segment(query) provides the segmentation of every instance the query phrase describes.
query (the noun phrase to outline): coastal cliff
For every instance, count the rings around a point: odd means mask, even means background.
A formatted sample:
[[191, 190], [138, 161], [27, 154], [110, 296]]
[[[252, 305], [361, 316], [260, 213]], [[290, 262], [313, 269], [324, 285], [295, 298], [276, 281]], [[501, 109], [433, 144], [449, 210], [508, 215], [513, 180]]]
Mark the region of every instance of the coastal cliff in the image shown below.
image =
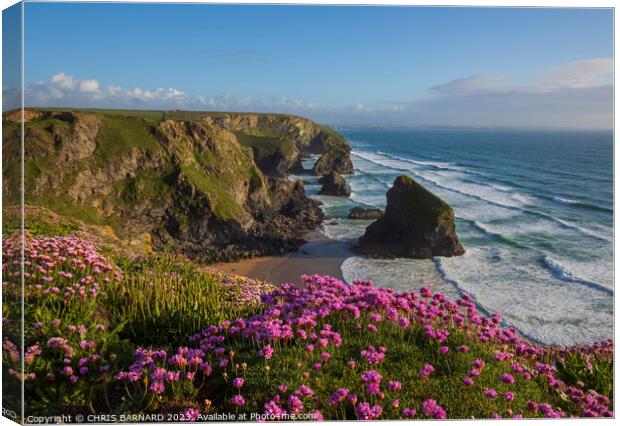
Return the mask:
[[[304, 118], [273, 114], [217, 113], [174, 111], [165, 113], [136, 111], [33, 109], [26, 111], [25, 136], [25, 204], [49, 210], [65, 218], [78, 221], [113, 236], [124, 245], [142, 251], [170, 249], [200, 261], [225, 261], [256, 256], [282, 254], [302, 245], [304, 234], [323, 220], [323, 214], [315, 201], [306, 196], [302, 182], [293, 182], [285, 178], [293, 168], [299, 169], [302, 156], [324, 153], [333, 147], [348, 151], [346, 141], [333, 130]], [[3, 193], [7, 205], [19, 203], [20, 150], [18, 116], [4, 114]]]

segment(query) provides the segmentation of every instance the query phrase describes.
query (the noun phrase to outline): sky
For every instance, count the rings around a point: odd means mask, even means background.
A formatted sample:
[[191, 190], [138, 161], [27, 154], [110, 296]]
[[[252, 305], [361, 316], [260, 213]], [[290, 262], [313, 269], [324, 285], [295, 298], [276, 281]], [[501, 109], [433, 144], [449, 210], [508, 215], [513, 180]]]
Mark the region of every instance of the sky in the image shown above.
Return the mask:
[[[25, 3], [25, 99], [28, 106], [217, 110], [297, 113], [333, 125], [426, 125], [611, 128], [613, 124], [613, 11], [609, 9], [478, 8], [291, 6]], [[15, 92], [5, 80], [2, 93], [7, 105]]]

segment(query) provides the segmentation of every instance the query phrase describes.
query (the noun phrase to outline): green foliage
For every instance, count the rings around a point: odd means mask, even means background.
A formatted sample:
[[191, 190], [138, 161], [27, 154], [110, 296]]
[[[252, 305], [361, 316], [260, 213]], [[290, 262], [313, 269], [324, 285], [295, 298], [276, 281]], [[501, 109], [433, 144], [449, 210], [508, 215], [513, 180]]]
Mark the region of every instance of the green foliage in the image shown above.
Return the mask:
[[255, 158], [270, 156], [278, 152], [280, 152], [284, 158], [289, 158], [297, 152], [295, 142], [284, 137], [273, 136], [268, 130], [260, 129], [248, 129], [246, 130], [234, 132], [238, 140], [241, 145], [250, 147], [253, 149]]
[[[213, 176], [202, 172], [197, 168], [191, 164], [182, 166], [182, 172], [187, 176], [191, 183], [206, 195], [209, 200], [211, 208], [217, 217], [223, 221], [232, 220], [242, 220], [245, 214], [243, 209], [233, 198], [229, 192], [231, 187], [227, 185], [226, 179], [227, 175]], [[235, 177], [228, 175], [230, 179]]]
[[318, 126], [321, 130], [323, 132], [328, 135], [331, 139], [334, 146], [341, 148], [348, 152], [350, 151], [350, 148], [344, 137], [337, 132], [329, 126], [319, 124]]
[[584, 387], [587, 389], [592, 389], [599, 393], [610, 397], [613, 404], [613, 388], [614, 378], [613, 359], [607, 359], [594, 355], [590, 356], [578, 353], [567, 352], [564, 357], [558, 359], [556, 365], [559, 377], [568, 384], [577, 388]]
[[[61, 221], [54, 223], [45, 222], [31, 218], [26, 214], [25, 219], [24, 227], [31, 235], [36, 237], [41, 236], [66, 236], [71, 234], [80, 228], [76, 225], [67, 221]], [[3, 220], [3, 234], [12, 234], [22, 226], [19, 220], [11, 218], [10, 220]]]
[[192, 263], [172, 255], [151, 256], [134, 260], [120, 259], [120, 264], [124, 272], [124, 278], [105, 287], [105, 305], [114, 323], [125, 323], [121, 335], [143, 345], [169, 346], [186, 344], [188, 336], [203, 328], [248, 311], [245, 306], [239, 305], [219, 283], [220, 277], [205, 272]]
[[[72, 108], [71, 111], [77, 111], [94, 113], [100, 115], [114, 116], [135, 117], [142, 118], [157, 122], [163, 120], [164, 115], [164, 111], [144, 110], [109, 109], [88, 109]], [[67, 108], [55, 108], [32, 108], [36, 110], [58, 112], [67, 111]]]
[[155, 151], [164, 149], [156, 137], [154, 125], [146, 119], [135, 119], [137, 117], [109, 115], [103, 115], [101, 127], [96, 139], [97, 147], [92, 159], [97, 166], [102, 166], [109, 163], [127, 153], [133, 148], [137, 147]]

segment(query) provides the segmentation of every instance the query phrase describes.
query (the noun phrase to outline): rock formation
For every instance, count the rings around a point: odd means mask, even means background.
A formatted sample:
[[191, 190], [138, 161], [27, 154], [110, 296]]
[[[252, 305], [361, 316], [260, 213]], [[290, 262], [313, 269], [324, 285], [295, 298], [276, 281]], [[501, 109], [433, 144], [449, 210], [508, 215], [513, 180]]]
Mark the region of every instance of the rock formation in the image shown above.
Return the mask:
[[374, 208], [354, 207], [349, 211], [348, 215], [348, 219], [361, 220], [369, 220], [376, 219], [380, 218], [383, 214], [383, 210]]
[[[150, 112], [127, 114], [121, 112], [35, 109], [25, 111], [29, 119], [25, 124], [25, 168], [26, 204], [46, 209], [61, 216], [103, 229], [117, 240], [139, 245], [145, 242], [154, 250], [170, 249], [200, 261], [225, 261], [254, 256], [279, 254], [295, 249], [304, 242], [304, 234], [325, 219], [318, 203], [306, 196], [302, 181], [294, 182], [284, 178], [292, 167], [298, 167], [301, 155], [324, 152], [334, 146], [348, 146], [340, 135], [307, 119], [273, 114], [230, 114], [177, 111], [164, 113]], [[20, 198], [20, 128], [16, 114], [4, 114], [3, 119], [3, 194], [6, 205], [18, 205]]]
[[341, 174], [354, 174], [353, 166], [350, 157], [349, 151], [339, 146], [332, 146], [318, 159], [313, 168], [314, 175], [322, 176], [334, 172]]
[[455, 256], [464, 254], [464, 250], [459, 242], [455, 231], [454, 220], [454, 213], [451, 207], [438, 197], [407, 176], [400, 176], [395, 179], [393, 186], [387, 193], [387, 203], [385, 214], [376, 221], [369, 225], [354, 250], [360, 253], [391, 256], [418, 258], [429, 258], [435, 256]]
[[322, 187], [319, 192], [319, 194], [324, 195], [340, 196], [344, 196], [348, 197], [350, 194], [350, 189], [348, 185], [345, 180], [338, 172], [332, 171], [331, 173], [323, 176], [319, 179], [319, 183], [321, 183]]

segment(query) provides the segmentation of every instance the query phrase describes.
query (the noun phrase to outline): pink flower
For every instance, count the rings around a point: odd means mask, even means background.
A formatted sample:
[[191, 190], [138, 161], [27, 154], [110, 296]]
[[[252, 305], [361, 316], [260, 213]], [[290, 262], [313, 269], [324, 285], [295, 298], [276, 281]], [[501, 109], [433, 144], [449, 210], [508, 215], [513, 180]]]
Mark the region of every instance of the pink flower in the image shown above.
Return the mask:
[[153, 381], [149, 387], [150, 388], [148, 389], [157, 394], [160, 394], [164, 392], [165, 388], [163, 381], [159, 380], [155, 380], [157, 381]]
[[191, 408], [187, 408], [184, 412], [184, 417], [187, 421], [194, 422], [200, 417], [200, 410], [193, 408], [189, 407]]
[[230, 400], [232, 404], [239, 407], [244, 405], [245, 404], [245, 400], [243, 396], [239, 394], [238, 395], [234, 395]]
[[293, 395], [291, 395], [288, 400], [288, 405], [290, 412], [294, 414], [298, 414], [303, 410], [304, 406], [303, 402], [297, 396]]
[[515, 380], [514, 381], [514, 377], [510, 374], [508, 373], [504, 373], [500, 375], [500, 380], [505, 383], [509, 384], [513, 384]]
[[436, 401], [432, 399], [426, 399], [423, 404], [423, 412], [426, 416], [431, 417], [437, 419], [446, 419], [446, 411], [439, 405], [438, 405]]
[[419, 374], [420, 379], [421, 378], [425, 378], [430, 376], [435, 370], [435, 368], [430, 364], [424, 364], [423, 368], [422, 369]]
[[474, 380], [470, 377], [466, 377], [463, 379], [463, 383], [468, 386], [472, 385], [474, 382]]
[[415, 409], [406, 408], [401, 411], [402, 416], [410, 418], [415, 417], [415, 416], [417, 413]]
[[484, 394], [487, 398], [492, 399], [496, 398], [497, 396], [497, 391], [491, 388], [485, 388], [483, 391]]
[[393, 392], [396, 392], [401, 390], [402, 384], [398, 381], [389, 381], [388, 384], [388, 389]]
[[338, 404], [342, 402], [346, 399], [349, 394], [349, 389], [345, 388], [342, 388], [338, 389], [334, 392], [332, 394], [328, 399], [328, 404], [330, 405], [334, 405]]
[[263, 357], [267, 360], [269, 360], [272, 356], [274, 351], [272, 347], [268, 344], [264, 346], [259, 353], [259, 355]]
[[509, 391], [504, 393], [504, 398], [506, 401], [510, 401], [514, 400], [515, 395], [514, 394], [514, 393]]
[[360, 420], [373, 420], [379, 417], [382, 413], [382, 409], [380, 405], [375, 405], [371, 407], [369, 403], [363, 402], [364, 403], [357, 404], [355, 408], [356, 417]]
[[238, 378], [233, 379], [232, 383], [235, 388], [240, 389], [243, 387], [244, 383], [244, 379], [240, 377], [236, 377]]
[[472, 366], [477, 369], [481, 369], [485, 366], [485, 362], [483, 360], [479, 359], [475, 359], [472, 363]]

